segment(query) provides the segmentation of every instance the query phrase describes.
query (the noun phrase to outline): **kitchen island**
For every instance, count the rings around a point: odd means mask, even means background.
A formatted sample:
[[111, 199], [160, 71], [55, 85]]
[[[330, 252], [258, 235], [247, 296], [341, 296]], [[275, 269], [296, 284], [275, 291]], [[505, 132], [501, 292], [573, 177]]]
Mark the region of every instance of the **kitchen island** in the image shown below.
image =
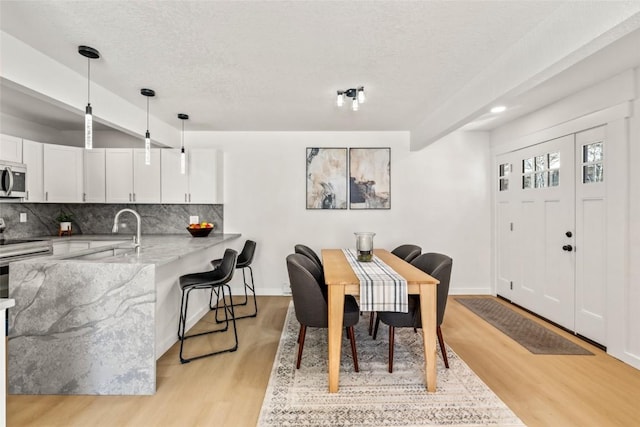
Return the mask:
[[[59, 255], [54, 255], [12, 263], [9, 278], [9, 297], [15, 300], [15, 307], [9, 311], [9, 365], [8, 370], [9, 394], [63, 394], [148, 395], [156, 392], [156, 360], [177, 341], [177, 329], [180, 304], [179, 276], [192, 272], [210, 270], [210, 260], [221, 257], [225, 249], [239, 238], [240, 234], [213, 234], [205, 238], [176, 235], [143, 235], [139, 254], [134, 250], [129, 242]], [[189, 301], [194, 308], [186, 325], [191, 328], [208, 310], [208, 294], [202, 293]], [[119, 240], [111, 236], [74, 236], [70, 238], [54, 238], [54, 245], [61, 240]]]

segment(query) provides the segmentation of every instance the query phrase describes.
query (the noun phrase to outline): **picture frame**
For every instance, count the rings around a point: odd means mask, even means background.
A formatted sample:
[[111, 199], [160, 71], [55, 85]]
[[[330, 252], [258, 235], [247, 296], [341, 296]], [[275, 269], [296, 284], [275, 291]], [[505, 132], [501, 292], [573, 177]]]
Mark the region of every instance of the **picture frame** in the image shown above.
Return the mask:
[[347, 155], [348, 153], [347, 148], [331, 148], [309, 147], [306, 150], [306, 209], [338, 210], [347, 209]]
[[380, 148], [349, 148], [349, 208], [354, 210], [373, 209], [391, 209], [391, 168], [390, 147], [382, 147]]

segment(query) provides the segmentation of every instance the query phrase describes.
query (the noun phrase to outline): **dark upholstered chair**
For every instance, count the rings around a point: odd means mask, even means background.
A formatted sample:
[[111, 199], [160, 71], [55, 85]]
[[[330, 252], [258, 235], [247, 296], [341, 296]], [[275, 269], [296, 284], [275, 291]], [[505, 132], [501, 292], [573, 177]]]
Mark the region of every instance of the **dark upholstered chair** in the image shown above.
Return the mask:
[[[181, 309], [179, 318], [178, 337], [181, 341], [179, 355], [181, 363], [186, 363], [196, 359], [202, 358], [225, 352], [231, 352], [237, 350], [238, 346], [238, 339], [234, 313], [232, 296], [230, 287], [228, 283], [233, 277], [238, 255], [237, 252], [231, 249], [226, 249], [220, 264], [215, 270], [184, 275], [179, 278], [179, 282], [182, 293]], [[190, 292], [197, 290], [209, 290], [212, 297], [214, 288], [216, 295], [222, 294], [222, 309], [224, 313], [224, 327], [190, 335], [186, 335], [186, 322], [188, 318], [187, 312]], [[230, 322], [233, 327], [233, 332], [235, 340], [235, 344], [230, 347], [212, 352], [188, 358], [183, 357], [184, 342], [188, 339], [208, 334], [228, 331]], [[225, 294], [228, 292], [229, 304], [226, 303]], [[216, 305], [216, 317], [218, 314], [218, 310]], [[210, 299], [210, 309], [213, 303]]]
[[294, 248], [294, 252], [297, 254], [301, 254], [304, 255], [312, 260], [317, 264], [321, 271], [322, 271], [322, 263], [320, 258], [315, 251], [314, 251], [309, 247], [301, 244], [297, 244]]
[[[411, 264], [440, 281], [439, 285], [437, 285], [437, 335], [445, 366], [449, 367], [446, 349], [441, 330], [441, 325], [444, 317], [449, 289], [452, 266], [452, 259], [446, 255], [435, 253], [420, 254]], [[393, 371], [393, 361], [394, 329], [397, 327], [404, 327], [421, 328], [422, 324], [421, 319], [419, 295], [409, 295], [409, 313], [385, 312], [378, 312], [373, 337], [375, 340], [380, 320], [389, 326], [389, 372]]]
[[411, 244], [406, 244], [399, 246], [391, 251], [391, 253], [409, 263], [411, 263], [416, 257], [420, 255], [422, 250], [420, 246], [415, 245]]
[[[245, 297], [243, 301], [235, 303], [234, 306], [242, 306], [247, 305], [249, 299], [248, 292], [249, 290], [253, 296], [254, 308], [253, 312], [246, 315], [236, 317], [236, 320], [251, 317], [256, 317], [258, 311], [252, 267], [251, 266], [254, 257], [256, 246], [256, 242], [248, 239], [245, 243], [241, 252], [238, 256], [236, 268], [242, 270]], [[222, 259], [216, 259], [211, 261], [212, 266], [216, 269], [220, 266]], [[251, 282], [248, 282], [245, 273], [245, 269], [249, 270]], [[216, 313], [216, 321], [220, 322], [217, 315]], [[219, 297], [217, 291], [215, 296]]]
[[[421, 254], [422, 247], [411, 244], [404, 244], [397, 247], [391, 251], [392, 254], [400, 258], [409, 263]], [[372, 335], [372, 331], [375, 318], [376, 314], [372, 312], [369, 319], [369, 327], [368, 331], [369, 335]]]
[[[298, 341], [299, 345], [296, 368], [300, 367], [307, 327], [320, 328], [328, 328], [328, 308], [326, 293], [321, 289], [327, 287], [322, 283], [318, 281], [317, 272], [317, 267], [312, 260], [301, 254], [290, 254], [286, 260], [296, 317], [301, 326]], [[355, 371], [359, 372], [354, 331], [354, 325], [358, 323], [359, 317], [359, 308], [354, 297], [347, 295], [345, 300], [343, 324], [347, 329], [347, 334], [350, 340]]]

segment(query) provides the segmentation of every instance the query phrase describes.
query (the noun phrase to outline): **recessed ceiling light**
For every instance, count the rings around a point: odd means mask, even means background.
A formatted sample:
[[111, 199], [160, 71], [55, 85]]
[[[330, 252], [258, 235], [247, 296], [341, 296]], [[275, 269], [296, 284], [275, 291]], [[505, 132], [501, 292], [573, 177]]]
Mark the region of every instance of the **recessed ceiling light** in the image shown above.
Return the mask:
[[506, 110], [506, 106], [500, 105], [501, 106], [496, 106], [491, 109], [491, 113], [500, 113], [505, 111]]

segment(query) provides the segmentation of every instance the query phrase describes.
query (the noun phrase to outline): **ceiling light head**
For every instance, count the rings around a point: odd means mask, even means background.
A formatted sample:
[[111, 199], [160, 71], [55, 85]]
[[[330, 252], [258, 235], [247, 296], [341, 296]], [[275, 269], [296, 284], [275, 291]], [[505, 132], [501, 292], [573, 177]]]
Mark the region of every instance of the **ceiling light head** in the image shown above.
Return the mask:
[[497, 113], [501, 113], [505, 111], [506, 110], [506, 106], [502, 105], [498, 105], [500, 106], [496, 106], [492, 108], [491, 108], [490, 112], [495, 114]]
[[188, 114], [179, 113], [177, 116], [179, 119], [184, 120], [188, 120], [189, 118]]
[[155, 91], [151, 89], [144, 88], [140, 90], [141, 94], [147, 97], [151, 97], [155, 96]]
[[359, 107], [359, 104], [365, 102], [366, 99], [364, 89], [364, 85], [356, 88], [350, 88], [343, 91], [341, 90], [337, 91], [337, 99], [336, 103], [339, 108], [344, 104], [345, 96], [352, 99], [351, 107], [353, 111], [358, 111]]

